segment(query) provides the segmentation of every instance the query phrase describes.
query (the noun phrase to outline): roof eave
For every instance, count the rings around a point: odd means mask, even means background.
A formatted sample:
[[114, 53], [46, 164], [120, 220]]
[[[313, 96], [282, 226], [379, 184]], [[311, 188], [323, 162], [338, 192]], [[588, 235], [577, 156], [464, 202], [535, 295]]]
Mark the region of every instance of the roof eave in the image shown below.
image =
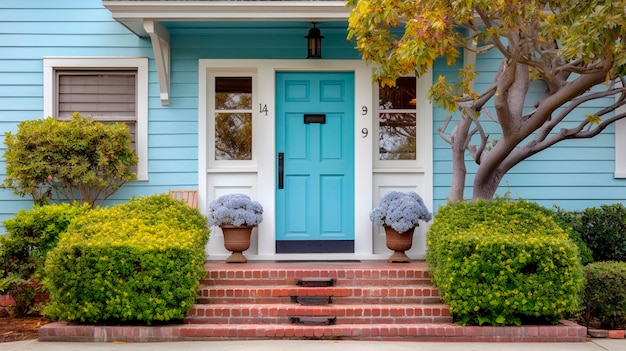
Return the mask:
[[157, 22], [182, 21], [300, 21], [318, 22], [347, 20], [350, 10], [346, 5], [346, 1], [143, 1], [121, 0], [102, 0], [103, 5], [112, 13], [113, 18], [128, 28], [137, 35], [143, 37], [149, 36], [144, 27], [144, 20], [152, 20]]

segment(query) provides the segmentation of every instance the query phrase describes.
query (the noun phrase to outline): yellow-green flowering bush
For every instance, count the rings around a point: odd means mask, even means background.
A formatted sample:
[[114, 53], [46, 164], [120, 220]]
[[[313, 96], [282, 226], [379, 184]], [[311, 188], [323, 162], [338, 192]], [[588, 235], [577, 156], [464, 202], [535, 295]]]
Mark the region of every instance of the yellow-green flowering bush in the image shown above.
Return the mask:
[[6, 160], [6, 175], [0, 187], [13, 190], [16, 195], [23, 196], [31, 195], [36, 204], [46, 204], [51, 200], [87, 203], [91, 206], [103, 204], [106, 199], [113, 194], [126, 182], [137, 178], [132, 169], [139, 162], [131, 144], [132, 136], [126, 123], [101, 123], [90, 117], [84, 117], [75, 112], [70, 121], [61, 121], [54, 118], [27, 120], [19, 123], [17, 133], [6, 132], [4, 144], [7, 148], [3, 155]]
[[439, 209], [427, 235], [428, 247], [427, 260], [431, 268], [435, 284], [439, 287], [442, 298], [449, 305], [456, 320], [463, 324], [489, 324], [493, 325], [520, 324], [524, 321], [544, 321], [554, 323], [560, 318], [578, 311], [584, 282], [576, 245], [570, 240], [565, 230], [556, 223], [554, 217], [537, 204], [525, 201], [498, 200], [449, 204]]
[[133, 199], [126, 203], [107, 208], [97, 208], [72, 222], [55, 249], [48, 254], [45, 270], [50, 292], [50, 303], [43, 312], [46, 316], [71, 322], [96, 323], [144, 323], [148, 324], [182, 319], [195, 301], [200, 279], [204, 276], [205, 248], [209, 233], [206, 217], [179, 201], [171, 199], [165, 194]]

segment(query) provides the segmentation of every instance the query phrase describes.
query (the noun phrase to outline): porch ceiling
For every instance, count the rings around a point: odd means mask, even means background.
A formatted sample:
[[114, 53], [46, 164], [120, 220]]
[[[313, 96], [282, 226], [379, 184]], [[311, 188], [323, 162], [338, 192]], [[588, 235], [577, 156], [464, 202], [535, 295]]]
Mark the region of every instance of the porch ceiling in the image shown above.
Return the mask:
[[347, 20], [350, 11], [344, 0], [319, 0], [315, 1], [301, 0], [263, 0], [259, 1], [241, 0], [234, 1], [194, 0], [102, 0], [103, 5], [112, 13], [112, 17], [138, 36], [151, 38], [159, 80], [161, 105], [168, 105], [170, 97], [170, 36], [168, 28], [162, 24], [165, 22], [236, 22], [247, 21], [280, 22], [291, 21], [322, 22]]

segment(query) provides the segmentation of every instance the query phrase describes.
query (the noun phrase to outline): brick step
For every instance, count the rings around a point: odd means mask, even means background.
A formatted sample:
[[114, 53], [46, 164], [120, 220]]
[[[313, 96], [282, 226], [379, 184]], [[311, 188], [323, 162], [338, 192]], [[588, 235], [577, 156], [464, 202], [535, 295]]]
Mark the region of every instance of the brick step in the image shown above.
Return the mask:
[[370, 269], [366, 267], [350, 266], [344, 268], [326, 267], [312, 267], [300, 266], [280, 268], [272, 267], [264, 268], [261, 264], [249, 265], [242, 267], [220, 267], [213, 263], [207, 267], [207, 277], [201, 280], [201, 284], [208, 285], [228, 285], [265, 286], [288, 285], [297, 285], [300, 280], [307, 278], [332, 278], [335, 286], [358, 285], [382, 285], [391, 286], [424, 284], [430, 284], [430, 276], [428, 272], [428, 267], [424, 264], [415, 264], [411, 265], [399, 264]]
[[282, 303], [292, 303], [294, 297], [330, 296], [332, 304], [407, 304], [411, 303], [418, 304], [441, 303], [438, 289], [430, 285], [405, 285], [396, 287], [386, 286], [350, 286], [326, 287], [276, 286], [270, 287], [266, 286], [214, 285], [206, 285], [201, 287], [196, 303], [202, 304], [255, 303], [261, 304]]
[[42, 326], [39, 330], [39, 341], [92, 342], [160, 342], [240, 340], [292, 339], [365, 340], [400, 341], [483, 342], [587, 342], [587, 329], [572, 322], [562, 320], [562, 324], [551, 326], [491, 327], [465, 327], [449, 324], [381, 324], [377, 325], [361, 324], [315, 326], [309, 325], [278, 325], [274, 324], [256, 325], [226, 325], [222, 324], [146, 326], [113, 326], [69, 325], [64, 322], [55, 322]]
[[[267, 278], [225, 279], [205, 278], [200, 281], [201, 284], [206, 285], [229, 285], [252, 286], [265, 286], [288, 285], [292, 286], [297, 284], [297, 278]], [[390, 278], [383, 278], [342, 279], [340, 278], [335, 281], [335, 286], [348, 286], [352, 285], [371, 286], [378, 285], [391, 286], [414, 285], [425, 285], [430, 283], [430, 278], [413, 278], [409, 279], [405, 278], [398, 278], [394, 279]]]
[[395, 323], [400, 324], [407, 323], [411, 324], [430, 323], [451, 323], [452, 319], [448, 306], [441, 304], [421, 305], [341, 305], [309, 306], [277, 304], [248, 304], [244, 305], [228, 304], [210, 304], [206, 305], [196, 304], [187, 314], [184, 323], [189, 324], [289, 324], [292, 318], [299, 317], [336, 317], [336, 324], [390, 324]]

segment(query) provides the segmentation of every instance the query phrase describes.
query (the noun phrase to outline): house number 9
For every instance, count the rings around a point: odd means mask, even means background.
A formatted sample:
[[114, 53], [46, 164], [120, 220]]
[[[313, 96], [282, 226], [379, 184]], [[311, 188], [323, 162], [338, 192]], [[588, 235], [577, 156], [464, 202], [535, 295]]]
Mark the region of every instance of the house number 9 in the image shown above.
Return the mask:
[[368, 130], [367, 128], [363, 128], [361, 131], [362, 133], [362, 137], [365, 138], [368, 136]]
[[268, 113], [268, 108], [266, 104], [259, 104], [260, 109], [259, 110], [260, 113], [265, 113], [266, 117]]

